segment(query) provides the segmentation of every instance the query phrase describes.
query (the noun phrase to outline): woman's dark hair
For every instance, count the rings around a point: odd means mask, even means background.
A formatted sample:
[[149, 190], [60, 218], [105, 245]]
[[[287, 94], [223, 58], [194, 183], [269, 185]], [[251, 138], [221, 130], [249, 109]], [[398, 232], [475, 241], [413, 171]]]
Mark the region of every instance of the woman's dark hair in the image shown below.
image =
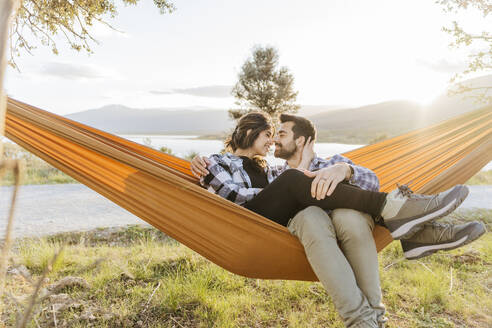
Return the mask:
[[[250, 112], [250, 113], [243, 115], [239, 120], [235, 129], [230, 137], [225, 142], [226, 150], [236, 151], [238, 149], [246, 149], [252, 146], [259, 135], [263, 131], [272, 129], [273, 124], [269, 116], [260, 112]], [[259, 156], [255, 158], [255, 162], [262, 167], [267, 163]]]

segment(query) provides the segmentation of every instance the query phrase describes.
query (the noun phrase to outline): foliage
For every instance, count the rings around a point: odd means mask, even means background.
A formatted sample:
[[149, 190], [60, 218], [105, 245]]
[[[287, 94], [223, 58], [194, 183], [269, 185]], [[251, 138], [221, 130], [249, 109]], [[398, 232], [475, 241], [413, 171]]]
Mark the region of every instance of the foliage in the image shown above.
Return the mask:
[[[468, 75], [475, 72], [488, 71], [492, 69], [492, 34], [489, 29], [485, 30], [478, 34], [467, 32], [457, 21], [453, 21], [451, 27], [443, 27], [443, 31], [447, 32], [453, 39], [449, 46], [456, 48], [464, 47], [468, 48], [471, 52], [469, 56], [466, 69], [462, 72], [455, 75], [450, 82], [453, 83], [461, 80]], [[480, 11], [485, 19], [492, 11], [492, 7], [489, 0], [437, 0], [436, 3], [442, 5], [445, 12], [453, 12], [455, 13], [472, 8]], [[492, 85], [476, 86], [472, 87], [463, 83], [457, 83], [450, 91], [450, 95], [457, 94], [468, 94], [479, 102], [488, 103], [492, 103]], [[469, 93], [476, 91], [473, 95]]]
[[194, 157], [200, 155], [200, 153], [196, 151], [192, 150], [188, 152], [184, 157], [184, 159], [191, 161]]
[[372, 138], [369, 142], [369, 144], [374, 144], [385, 140], [389, 138], [387, 134], [383, 133], [380, 133]]
[[142, 142], [146, 147], [153, 148], [152, 143], [152, 139], [149, 137], [144, 137], [142, 141]]
[[279, 59], [278, 52], [276, 48], [256, 46], [253, 50], [252, 57], [247, 59], [243, 65], [239, 74], [239, 79], [231, 92], [236, 99], [236, 104], [241, 108], [228, 110], [231, 118], [236, 120], [246, 113], [256, 110], [264, 111], [275, 119], [282, 113], [295, 113], [301, 107], [295, 103], [298, 93], [293, 90], [294, 77], [286, 67], [277, 68]]
[[[11, 31], [11, 51], [9, 64], [16, 69], [15, 57], [21, 55], [21, 50], [31, 53], [37, 47], [31, 37], [38, 40], [44, 46], [50, 47], [54, 54], [58, 54], [58, 48], [55, 40], [56, 36], [62, 36], [72, 49], [79, 51], [84, 50], [88, 53], [92, 53], [92, 43], [99, 43], [91, 34], [90, 29], [96, 21], [114, 29], [107, 21], [107, 16], [114, 18], [117, 14], [117, 9], [114, 0], [23, 0], [19, 9], [13, 21], [13, 27]], [[160, 9], [161, 14], [174, 12], [175, 6], [168, 0], [153, 0], [155, 5]], [[136, 5], [139, 0], [120, 0], [124, 5]]]
[[163, 147], [160, 147], [159, 151], [160, 151], [167, 154], [171, 155], [175, 155], [174, 154], [171, 148], [165, 146], [161, 146]]

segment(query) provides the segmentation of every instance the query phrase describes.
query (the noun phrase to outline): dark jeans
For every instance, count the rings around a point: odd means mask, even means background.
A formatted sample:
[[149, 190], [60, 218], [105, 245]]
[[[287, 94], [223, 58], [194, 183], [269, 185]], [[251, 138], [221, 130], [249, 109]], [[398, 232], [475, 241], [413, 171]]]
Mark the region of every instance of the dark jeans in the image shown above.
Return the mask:
[[296, 169], [289, 169], [283, 173], [276, 179], [259, 193], [256, 197], [243, 206], [282, 225], [287, 226], [289, 219], [293, 217], [300, 211], [310, 206], [317, 206], [327, 210], [342, 208], [352, 209], [367, 213], [375, 217], [379, 216], [386, 197], [386, 193], [369, 191], [364, 190], [346, 183], [339, 183], [332, 194], [321, 200], [311, 197], [311, 186], [313, 179], [308, 177], [302, 172]]

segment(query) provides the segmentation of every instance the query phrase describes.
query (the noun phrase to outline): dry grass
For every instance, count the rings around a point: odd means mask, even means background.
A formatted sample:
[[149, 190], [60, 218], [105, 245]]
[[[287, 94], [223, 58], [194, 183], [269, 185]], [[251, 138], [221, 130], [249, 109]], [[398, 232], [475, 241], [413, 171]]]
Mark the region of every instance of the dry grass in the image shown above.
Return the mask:
[[489, 171], [481, 171], [479, 172], [469, 180], [468, 180], [466, 184], [469, 185], [492, 185], [492, 170], [487, 170]]

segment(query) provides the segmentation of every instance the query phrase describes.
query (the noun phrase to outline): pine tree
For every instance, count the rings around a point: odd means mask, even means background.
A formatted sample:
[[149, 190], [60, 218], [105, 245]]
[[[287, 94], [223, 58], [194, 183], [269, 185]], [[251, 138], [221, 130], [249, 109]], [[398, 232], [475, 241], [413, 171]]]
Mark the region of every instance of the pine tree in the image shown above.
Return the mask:
[[278, 68], [279, 55], [276, 49], [272, 47], [264, 47], [258, 46], [253, 49], [252, 57], [248, 58], [243, 65], [238, 77], [239, 79], [231, 92], [236, 99], [236, 104], [239, 108], [229, 110], [230, 117], [235, 120], [239, 118], [243, 115], [251, 111], [264, 111], [270, 115], [276, 121], [281, 113], [295, 113], [301, 107], [295, 103], [298, 93], [293, 89], [294, 80], [293, 76], [286, 67], [282, 67]]

